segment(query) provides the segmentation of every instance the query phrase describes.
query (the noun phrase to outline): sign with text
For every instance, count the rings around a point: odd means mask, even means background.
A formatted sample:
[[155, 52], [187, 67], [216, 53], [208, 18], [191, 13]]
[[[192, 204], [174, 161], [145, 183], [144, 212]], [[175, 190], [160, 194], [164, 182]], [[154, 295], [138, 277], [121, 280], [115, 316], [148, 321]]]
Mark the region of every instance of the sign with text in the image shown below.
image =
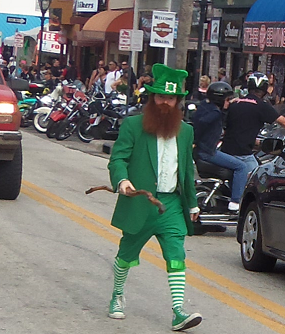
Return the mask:
[[98, 10], [98, 0], [77, 0], [76, 5], [76, 12], [97, 12]]
[[285, 22], [244, 22], [244, 33], [243, 44], [245, 52], [263, 53], [280, 54], [285, 54]]
[[151, 33], [150, 46], [155, 47], [169, 48], [173, 48], [174, 36], [175, 27], [176, 13], [172, 12], [153, 11], [152, 22]]
[[[53, 53], [60, 54], [61, 45], [58, 42], [59, 37], [59, 33], [57, 32], [44, 31], [43, 34], [42, 47], [42, 51], [44, 52], [48, 52]], [[65, 51], [64, 52], [65, 54]]]
[[220, 46], [231, 47], [236, 48], [240, 48], [241, 46], [242, 41], [241, 40], [243, 24], [242, 18], [232, 15], [233, 16], [224, 17], [222, 18], [221, 31], [221, 35]]
[[26, 24], [27, 20], [26, 18], [18, 17], [11, 17], [7, 16], [7, 23], [22, 24]]
[[122, 29], [120, 30], [119, 41], [119, 50], [122, 51], [138, 51], [138, 52], [142, 51], [143, 47], [143, 31], [141, 30], [136, 30]]
[[24, 34], [22, 33], [16, 32], [14, 38], [14, 46], [17, 47], [23, 47], [24, 43]]

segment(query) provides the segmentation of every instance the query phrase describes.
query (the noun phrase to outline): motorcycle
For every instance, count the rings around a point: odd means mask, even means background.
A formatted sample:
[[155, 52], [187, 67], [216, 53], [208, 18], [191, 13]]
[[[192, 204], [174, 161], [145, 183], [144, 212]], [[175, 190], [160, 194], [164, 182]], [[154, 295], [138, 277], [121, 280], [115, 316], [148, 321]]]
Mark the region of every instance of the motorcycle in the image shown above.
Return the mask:
[[53, 112], [59, 108], [61, 103], [64, 103], [62, 98], [63, 94], [63, 88], [61, 84], [58, 84], [51, 94], [49, 94], [42, 98], [44, 106], [42, 106], [38, 108], [34, 111], [36, 114], [33, 120], [33, 124], [35, 129], [39, 132], [44, 134], [47, 130], [48, 123], [50, 116]]
[[88, 100], [84, 93], [80, 91], [74, 92], [73, 98], [70, 102], [66, 108], [64, 113], [65, 117], [59, 121], [59, 123], [55, 132], [55, 136], [57, 140], [62, 140], [66, 139], [72, 135], [76, 130], [80, 120], [82, 117], [86, 117], [88, 114], [87, 109], [88, 111]]
[[[199, 235], [209, 232], [221, 232], [225, 231], [227, 226], [237, 226], [238, 212], [232, 212], [227, 209], [231, 198], [231, 183], [233, 176], [233, 171], [204, 161], [198, 158], [194, 147], [193, 155], [196, 167], [199, 177], [195, 180], [196, 198], [197, 196], [198, 206], [201, 211], [197, 222], [194, 223], [194, 234]], [[272, 125], [266, 125], [261, 130], [257, 138], [262, 141], [265, 137], [285, 138], [285, 134], [284, 129], [274, 124]], [[261, 150], [259, 145], [259, 148], [257, 147], [254, 153], [256, 159], [259, 165], [263, 164], [271, 160], [274, 156], [266, 154]]]
[[41, 94], [45, 95], [44, 94], [45, 85], [41, 83], [29, 83], [29, 91], [23, 92], [18, 92], [17, 96], [19, 100], [18, 101], [18, 106], [21, 113], [21, 121], [20, 126], [22, 127], [26, 127], [32, 124], [34, 116], [36, 115], [36, 109], [43, 105]]
[[60, 110], [60, 104], [62, 103], [66, 106], [66, 101], [70, 100], [77, 89], [80, 89], [81, 91], [85, 91], [85, 87], [81, 81], [77, 80], [71, 83], [66, 80], [62, 81], [64, 82], [58, 84], [51, 94], [48, 95], [50, 100], [50, 104], [39, 108], [34, 111], [38, 114], [34, 117], [34, 126], [37, 131], [41, 133], [46, 133], [50, 118], [51, 114], [55, 111]]

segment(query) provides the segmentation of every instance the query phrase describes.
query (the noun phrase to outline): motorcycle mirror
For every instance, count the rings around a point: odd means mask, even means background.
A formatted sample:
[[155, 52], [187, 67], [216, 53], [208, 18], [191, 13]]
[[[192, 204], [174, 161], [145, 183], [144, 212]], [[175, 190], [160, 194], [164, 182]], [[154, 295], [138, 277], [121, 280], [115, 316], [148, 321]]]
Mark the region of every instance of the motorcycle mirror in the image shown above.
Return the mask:
[[147, 90], [143, 87], [139, 89], [140, 94], [141, 93], [143, 93]]

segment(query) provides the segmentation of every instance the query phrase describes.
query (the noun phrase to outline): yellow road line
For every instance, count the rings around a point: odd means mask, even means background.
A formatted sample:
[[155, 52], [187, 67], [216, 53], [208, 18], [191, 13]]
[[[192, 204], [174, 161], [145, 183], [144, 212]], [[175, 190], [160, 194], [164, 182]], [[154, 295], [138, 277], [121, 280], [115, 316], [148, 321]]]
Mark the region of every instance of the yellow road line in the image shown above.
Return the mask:
[[[24, 180], [22, 189], [22, 193], [28, 196], [38, 202], [65, 216], [91, 231], [118, 245], [118, 237], [107, 230], [91, 223], [83, 217], [78, 216], [79, 213], [93, 219], [110, 228], [108, 220], [93, 214], [51, 193]], [[285, 326], [279, 322], [269, 317], [264, 313], [242, 302], [193, 276], [187, 272], [186, 277], [188, 283], [207, 294], [248, 316], [280, 334], [285, 334]], [[218, 284], [250, 300], [259, 305], [262, 305], [265, 309], [280, 315], [283, 317], [283, 312], [278, 312], [277, 307], [282, 309], [283, 307], [247, 289], [247, 294], [241, 293], [245, 289], [241, 286], [187, 259], [187, 266], [192, 270]], [[165, 270], [165, 261], [153, 255], [144, 250], [142, 253], [142, 258], [159, 267]], [[149, 242], [147, 246], [156, 251], [160, 252], [159, 246], [153, 242]], [[78, 213], [75, 214], [59, 206], [60, 204]], [[48, 201], [45, 197], [49, 198]]]

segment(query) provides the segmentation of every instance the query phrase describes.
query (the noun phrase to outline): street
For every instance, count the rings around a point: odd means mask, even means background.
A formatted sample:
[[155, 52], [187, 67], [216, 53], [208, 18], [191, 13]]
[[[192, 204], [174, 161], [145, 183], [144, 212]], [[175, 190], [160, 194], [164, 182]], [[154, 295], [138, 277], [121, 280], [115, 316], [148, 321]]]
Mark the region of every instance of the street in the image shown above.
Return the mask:
[[[113, 282], [112, 267], [121, 232], [109, 225], [117, 195], [102, 191], [86, 195], [85, 191], [92, 186], [110, 185], [107, 167], [109, 155], [92, 150], [94, 146], [74, 140], [59, 142], [47, 139], [45, 135], [36, 134], [32, 127], [23, 130], [23, 182], [20, 197], [15, 201], [0, 201], [1, 218], [0, 223], [1, 233], [0, 237], [1, 261], [0, 279], [1, 283], [0, 298], [0, 332], [10, 334], [152, 334], [171, 333], [172, 310], [165, 266], [157, 241], [153, 238], [142, 251], [140, 266], [131, 269], [125, 289], [127, 302], [125, 320], [115, 320], [107, 317]], [[187, 332], [198, 334], [242, 334], [246, 333], [261, 334], [285, 333], [285, 264], [279, 261], [273, 273], [254, 273], [243, 270], [234, 228], [230, 226], [225, 233], [208, 233], [202, 236], [186, 237], [185, 247], [187, 258], [185, 309], [189, 312], [200, 312], [203, 316], [202, 325]]]

